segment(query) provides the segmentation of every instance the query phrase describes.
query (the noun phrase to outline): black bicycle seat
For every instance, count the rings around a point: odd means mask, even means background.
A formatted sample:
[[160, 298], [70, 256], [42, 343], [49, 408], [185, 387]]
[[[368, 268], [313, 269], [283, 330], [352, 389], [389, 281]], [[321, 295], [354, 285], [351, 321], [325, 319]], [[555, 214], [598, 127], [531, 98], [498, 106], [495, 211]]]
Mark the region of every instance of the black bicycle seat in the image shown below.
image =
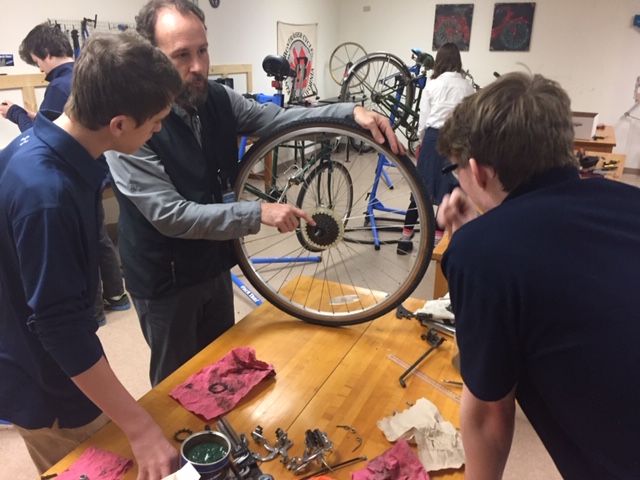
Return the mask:
[[426, 52], [421, 52], [417, 54], [416, 55], [416, 62], [423, 66], [428, 70], [432, 69], [434, 66], [435, 62], [433, 56]]
[[263, 70], [267, 73], [268, 76], [272, 76], [276, 78], [276, 80], [281, 80], [288, 77], [296, 77], [296, 72], [291, 67], [288, 60], [284, 56], [278, 55], [269, 55], [264, 58], [262, 65]]

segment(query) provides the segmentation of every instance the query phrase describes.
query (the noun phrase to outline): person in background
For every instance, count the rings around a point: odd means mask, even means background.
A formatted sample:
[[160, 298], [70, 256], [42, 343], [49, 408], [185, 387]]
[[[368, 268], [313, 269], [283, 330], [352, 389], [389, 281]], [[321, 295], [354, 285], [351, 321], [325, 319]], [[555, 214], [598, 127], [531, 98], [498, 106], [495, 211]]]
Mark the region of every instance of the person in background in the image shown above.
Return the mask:
[[223, 192], [232, 189], [239, 170], [237, 136], [261, 136], [270, 129], [298, 119], [310, 117], [351, 117], [362, 126], [370, 130], [377, 141], [383, 142], [386, 137], [395, 151], [402, 150], [387, 118], [352, 104], [340, 104], [314, 108], [297, 107], [284, 109], [272, 104], [259, 104], [224, 86], [207, 80], [209, 69], [209, 48], [204, 12], [190, 0], [153, 0], [144, 5], [136, 18], [138, 32], [147, 38], [170, 58], [181, 74], [184, 88], [164, 122], [162, 131], [156, 134], [134, 156], [108, 151], [106, 157], [113, 177], [120, 209], [119, 228], [119, 246], [127, 287], [138, 315], [144, 336], [151, 349], [150, 376], [152, 385], [156, 385], [198, 352], [235, 324], [235, 316], [230, 269], [237, 263], [230, 240], [259, 232], [262, 223], [288, 233], [296, 228], [299, 216], [316, 225], [305, 212], [286, 204], [253, 202], [223, 203]]
[[[72, 47], [66, 33], [56, 27], [44, 22], [34, 27], [23, 40], [19, 48], [20, 58], [29, 65], [37, 67], [46, 75], [45, 80], [49, 83], [45, 90], [44, 98], [40, 106], [40, 110], [49, 110], [61, 113], [70, 93], [74, 61]], [[19, 129], [23, 132], [32, 127], [36, 116], [36, 112], [27, 111], [22, 107], [6, 100], [0, 105], [0, 115], [18, 125]]]
[[460, 425], [466, 457], [465, 474], [469, 480], [500, 479], [512, 444], [516, 400], [525, 413], [565, 479], [637, 479], [640, 465], [636, 440], [640, 427], [640, 374], [638, 269], [640, 265], [640, 189], [604, 178], [581, 180], [574, 152], [572, 116], [569, 96], [558, 84], [539, 75], [510, 72], [459, 104], [441, 130], [438, 146], [441, 154], [449, 157], [461, 184], [439, 205], [438, 220], [452, 235], [441, 265], [449, 285], [464, 384], [460, 412]]
[[[122, 271], [114, 243], [109, 235], [106, 223], [104, 206], [101, 204], [98, 209], [98, 220], [100, 224], [99, 240], [100, 248], [100, 275], [101, 281], [98, 285], [98, 292], [94, 309], [94, 316], [101, 327], [106, 323], [105, 310], [114, 311], [122, 311], [127, 310], [132, 306], [124, 287], [124, 281]], [[102, 187], [103, 192], [108, 187], [111, 181], [108, 173]]]
[[[27, 64], [38, 67], [46, 75], [45, 79], [48, 83], [40, 110], [61, 113], [70, 94], [74, 63], [72, 46], [66, 33], [57, 27], [46, 22], [36, 26], [30, 31], [22, 42], [19, 49], [20, 56]], [[105, 212], [101, 205], [97, 212], [101, 222], [100, 233], [100, 269], [102, 281], [99, 283], [94, 312], [95, 319], [101, 326], [107, 323], [104, 310], [125, 310], [130, 308], [130, 302], [124, 289], [123, 278], [115, 247], [110, 237], [104, 220]], [[32, 127], [36, 114], [6, 100], [0, 107], [0, 114], [18, 125], [22, 133]], [[107, 188], [110, 179], [107, 174], [103, 187]]]
[[93, 309], [99, 278], [98, 215], [104, 171], [97, 159], [109, 148], [132, 153], [159, 130], [181, 85], [180, 76], [166, 56], [138, 35], [96, 34], [86, 41], [75, 67], [70, 95], [63, 114], [54, 120], [55, 114], [39, 111], [32, 129], [17, 137], [0, 154], [0, 345], [0, 417], [12, 423], [23, 438], [39, 473], [44, 472], [111, 419], [120, 427], [129, 440], [138, 466], [138, 480], [156, 480], [168, 475], [178, 468], [178, 453], [152, 418], [125, 389], [109, 366], [99, 340]]
[[[426, 183], [433, 205], [439, 205], [444, 195], [452, 190], [453, 186], [448, 176], [443, 176], [441, 172], [443, 167], [448, 164], [448, 160], [438, 154], [436, 147], [439, 130], [454, 108], [466, 97], [474, 92], [473, 87], [462, 75], [462, 63], [459, 49], [455, 43], [445, 43], [438, 50], [431, 79], [426, 84], [421, 97], [418, 134], [419, 143], [417, 168]], [[413, 244], [411, 240], [418, 217], [415, 203], [412, 198], [405, 219], [402, 234], [397, 246], [397, 255], [408, 255], [413, 249]], [[440, 225], [436, 225], [435, 244], [442, 238], [443, 230]]]

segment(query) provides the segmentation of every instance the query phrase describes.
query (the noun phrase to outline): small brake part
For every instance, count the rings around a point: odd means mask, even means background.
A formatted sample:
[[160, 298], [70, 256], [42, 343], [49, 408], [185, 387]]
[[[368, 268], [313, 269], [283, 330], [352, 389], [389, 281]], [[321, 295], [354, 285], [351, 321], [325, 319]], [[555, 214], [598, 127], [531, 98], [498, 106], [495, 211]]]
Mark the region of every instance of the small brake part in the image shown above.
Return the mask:
[[177, 443], [181, 443], [189, 437], [193, 432], [192, 430], [188, 429], [184, 428], [186, 429], [180, 429], [174, 433], [173, 437], [174, 439]]
[[402, 304], [397, 307], [396, 314], [396, 318], [401, 319], [405, 318], [407, 319], [411, 319], [415, 318], [415, 314], [406, 308], [402, 305]]

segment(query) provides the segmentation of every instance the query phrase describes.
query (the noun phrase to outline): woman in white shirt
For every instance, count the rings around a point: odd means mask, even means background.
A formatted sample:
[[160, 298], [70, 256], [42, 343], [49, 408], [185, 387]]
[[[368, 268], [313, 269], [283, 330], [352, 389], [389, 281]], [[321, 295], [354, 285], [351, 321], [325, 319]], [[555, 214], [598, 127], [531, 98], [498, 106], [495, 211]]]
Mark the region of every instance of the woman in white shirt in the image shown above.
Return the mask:
[[[460, 51], [455, 43], [445, 43], [438, 49], [432, 76], [425, 86], [422, 96], [420, 110], [418, 136], [420, 144], [417, 166], [419, 172], [426, 182], [432, 203], [436, 206], [440, 204], [445, 194], [449, 193], [454, 186], [448, 176], [441, 175], [442, 168], [448, 165], [448, 160], [437, 153], [436, 146], [439, 134], [439, 130], [453, 110], [463, 99], [474, 92], [472, 85], [463, 77]], [[401, 255], [405, 255], [411, 252], [413, 247], [411, 240], [413, 233], [413, 228], [417, 221], [418, 217], [414, 202], [412, 198], [405, 220], [402, 237], [398, 242], [397, 253]], [[436, 226], [436, 245], [443, 233], [441, 228]]]

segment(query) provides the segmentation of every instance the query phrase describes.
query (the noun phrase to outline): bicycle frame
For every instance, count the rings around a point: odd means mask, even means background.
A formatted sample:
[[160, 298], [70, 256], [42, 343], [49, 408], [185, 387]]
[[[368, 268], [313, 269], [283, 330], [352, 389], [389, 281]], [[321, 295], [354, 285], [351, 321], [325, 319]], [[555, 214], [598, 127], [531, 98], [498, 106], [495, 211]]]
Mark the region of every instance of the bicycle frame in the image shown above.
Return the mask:
[[[278, 155], [277, 148], [274, 154], [272, 172], [272, 176], [269, 180], [269, 192], [263, 191], [259, 188], [252, 185], [246, 185], [245, 188], [248, 192], [265, 201], [278, 203], [283, 201], [290, 187], [303, 183], [307, 173], [317, 164], [320, 165], [324, 162], [329, 162], [332, 151], [331, 147], [327, 144], [323, 142], [319, 152], [315, 152], [309, 160], [305, 160], [304, 153], [304, 146], [302, 147], [303, 151], [302, 156], [302, 167], [291, 167], [296, 169], [295, 173], [288, 178], [285, 186], [281, 189], [276, 188], [276, 180], [278, 164]], [[295, 148], [301, 148], [296, 146]]]
[[[349, 97], [358, 98], [355, 92], [346, 92], [351, 78], [359, 79], [362, 90], [358, 92], [366, 99], [368, 94], [371, 100], [384, 115], [389, 117], [391, 125], [395, 128], [402, 127], [402, 134], [411, 142], [416, 141], [419, 115], [419, 107], [423, 90], [427, 79], [427, 72], [433, 65], [433, 57], [418, 49], [412, 49], [412, 58], [415, 64], [409, 67], [396, 55], [384, 52], [374, 52], [358, 60], [351, 68], [341, 93], [343, 100]], [[367, 87], [367, 74], [359, 76], [360, 70], [367, 68], [368, 62], [374, 61], [388, 59], [389, 63], [398, 66], [399, 72], [389, 76], [372, 80], [375, 88]], [[403, 93], [410, 99], [410, 103], [403, 102]]]
[[418, 91], [417, 97], [415, 95], [413, 105], [409, 107], [401, 102], [401, 91], [396, 93], [395, 100], [395, 105], [408, 115], [399, 123], [405, 130], [403, 133], [407, 140], [412, 140], [417, 134], [417, 125], [419, 118], [419, 108], [424, 87], [426, 84], [426, 72], [418, 62], [409, 68], [409, 70], [413, 75], [410, 84], [415, 93], [416, 87]]

